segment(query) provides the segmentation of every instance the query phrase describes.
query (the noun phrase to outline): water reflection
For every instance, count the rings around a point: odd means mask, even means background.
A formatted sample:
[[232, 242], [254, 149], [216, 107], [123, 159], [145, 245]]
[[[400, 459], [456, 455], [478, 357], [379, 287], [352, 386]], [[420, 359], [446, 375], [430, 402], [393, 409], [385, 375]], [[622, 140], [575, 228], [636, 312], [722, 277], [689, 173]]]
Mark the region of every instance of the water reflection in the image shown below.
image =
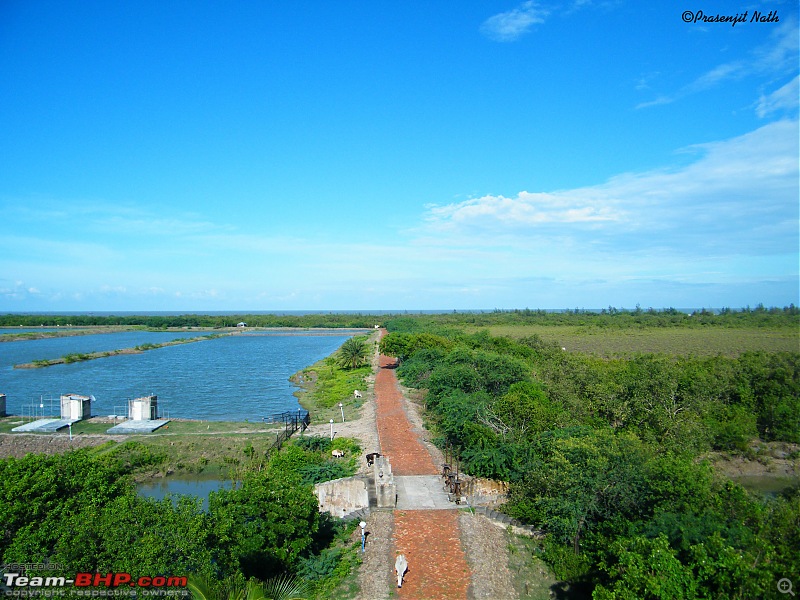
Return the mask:
[[179, 495], [200, 497], [203, 501], [202, 510], [208, 511], [208, 499], [210, 492], [222, 489], [232, 489], [232, 482], [228, 480], [223, 480], [216, 476], [208, 476], [196, 475], [194, 476], [171, 476], [153, 480], [137, 485], [137, 492], [140, 496], [161, 500], [169, 495], [179, 496]]

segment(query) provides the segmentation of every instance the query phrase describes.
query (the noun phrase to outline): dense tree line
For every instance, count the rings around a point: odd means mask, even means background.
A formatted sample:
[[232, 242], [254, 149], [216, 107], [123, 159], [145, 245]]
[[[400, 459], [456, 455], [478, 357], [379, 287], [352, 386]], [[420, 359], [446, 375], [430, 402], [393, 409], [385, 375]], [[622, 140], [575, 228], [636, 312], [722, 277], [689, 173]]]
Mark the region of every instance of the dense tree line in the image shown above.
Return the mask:
[[566, 351], [535, 336], [520, 341], [490, 336], [484, 332], [468, 335], [451, 326], [426, 328], [414, 319], [402, 317], [388, 322], [391, 333], [382, 340], [382, 351], [402, 358], [398, 373], [407, 385], [424, 389], [426, 406], [440, 443], [452, 446], [460, 455], [463, 469], [469, 474], [510, 481], [510, 499], [503, 510], [548, 532], [542, 555], [574, 589], [602, 598], [749, 598], [774, 596], [776, 581], [800, 565], [800, 489], [767, 502], [720, 476], [698, 456], [710, 450], [749, 453], [754, 439], [800, 443], [800, 353], [744, 353], [737, 358], [651, 355], [609, 360]]
[[0, 327], [17, 327], [114, 326], [136, 326], [153, 329], [193, 327], [216, 328], [234, 327], [242, 321], [251, 327], [345, 328], [373, 328], [382, 318], [365, 314], [330, 314], [291, 315], [266, 314], [212, 315], [195, 314], [173, 315], [134, 315], [102, 316], [86, 314], [54, 315], [12, 314], [0, 315]]
[[656, 327], [704, 327], [711, 326], [734, 327], [771, 327], [800, 326], [800, 309], [792, 305], [783, 308], [758, 306], [754, 308], [747, 307], [737, 310], [725, 308], [718, 311], [700, 310], [685, 312], [672, 308], [660, 309], [622, 309], [611, 307], [599, 310], [567, 309], [560, 311], [551, 311], [527, 309], [457, 312], [438, 314], [411, 314], [407, 312], [392, 315], [334, 313], [298, 315], [264, 314], [214, 315], [193, 314], [173, 315], [111, 315], [71, 314], [67, 315], [13, 314], [0, 315], [0, 327], [21, 326], [33, 327], [44, 326], [139, 326], [156, 329], [172, 327], [231, 327], [242, 321], [253, 327], [371, 328], [376, 324], [391, 322], [405, 330], [429, 331], [431, 327], [473, 325], [478, 326], [501, 325], [561, 325], [594, 326], [604, 328]]
[[[249, 455], [255, 467], [247, 471], [237, 488], [211, 493], [207, 512], [202, 509], [199, 499], [188, 497], [158, 501], [138, 496], [130, 476], [134, 470], [157, 464], [164, 459], [141, 444], [129, 442], [111, 452], [84, 449], [51, 456], [30, 454], [23, 458], [0, 460], [0, 563], [59, 564], [59, 572], [28, 572], [32, 575], [73, 577], [77, 572], [129, 572], [135, 579], [141, 576], [188, 577], [210, 583], [217, 593], [244, 589], [248, 580], [262, 581], [290, 573], [321, 587], [321, 596], [326, 597], [323, 580], [343, 564], [349, 570], [346, 545], [333, 543], [348, 533], [347, 527], [320, 515], [312, 483], [351, 474], [360, 449], [348, 439], [336, 440], [337, 447], [346, 452], [350, 460], [330, 461], [330, 439], [306, 438], [301, 444], [289, 445], [266, 462]], [[356, 552], [351, 548], [351, 563]]]
[[611, 307], [599, 310], [566, 309], [562, 311], [551, 311], [526, 309], [498, 310], [487, 312], [454, 312], [443, 314], [423, 314], [386, 316], [383, 321], [391, 328], [408, 332], [430, 332], [443, 327], [518, 325], [568, 326], [595, 327], [602, 329], [623, 329], [657, 327], [707, 327], [711, 326], [736, 328], [747, 327], [800, 327], [800, 309], [792, 304], [784, 308], [747, 307], [737, 310], [726, 308], [716, 311], [702, 309], [686, 312], [671, 308], [657, 310], [652, 308], [645, 310], [639, 308], [628, 310]]

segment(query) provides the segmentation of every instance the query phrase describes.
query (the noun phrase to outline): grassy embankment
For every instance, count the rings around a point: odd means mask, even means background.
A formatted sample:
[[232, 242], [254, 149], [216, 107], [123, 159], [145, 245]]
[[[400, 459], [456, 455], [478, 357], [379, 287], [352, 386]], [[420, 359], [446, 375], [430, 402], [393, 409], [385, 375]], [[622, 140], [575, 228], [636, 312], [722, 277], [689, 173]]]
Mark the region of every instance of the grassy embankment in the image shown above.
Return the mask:
[[28, 341], [42, 339], [91, 335], [147, 330], [147, 327], [132, 325], [96, 325], [94, 326], [72, 327], [60, 326], [54, 329], [45, 331], [28, 331], [16, 333], [0, 333], [0, 342]]
[[[291, 381], [302, 388], [295, 394], [302, 407], [311, 412], [312, 424], [327, 423], [332, 417], [336, 422], [342, 417], [339, 405], [341, 401], [346, 416], [357, 414], [363, 405], [364, 398], [355, 398], [354, 391], [359, 390], [363, 393], [367, 386], [367, 378], [372, 375], [372, 368], [370, 364], [354, 369], [343, 369], [337, 363], [335, 355], [331, 355], [300, 371], [291, 377]], [[372, 334], [367, 341], [371, 356], [378, 338], [376, 334]]]
[[66, 364], [91, 360], [119, 355], [123, 355], [140, 354], [146, 351], [171, 346], [209, 340], [230, 334], [231, 333], [223, 334], [216, 333], [190, 338], [181, 338], [166, 342], [154, 344], [150, 343], [142, 344], [136, 347], [97, 352], [85, 353], [71, 353], [59, 358], [36, 360], [31, 362], [14, 365], [14, 368], [21, 369], [26, 369], [41, 368], [61, 364]]

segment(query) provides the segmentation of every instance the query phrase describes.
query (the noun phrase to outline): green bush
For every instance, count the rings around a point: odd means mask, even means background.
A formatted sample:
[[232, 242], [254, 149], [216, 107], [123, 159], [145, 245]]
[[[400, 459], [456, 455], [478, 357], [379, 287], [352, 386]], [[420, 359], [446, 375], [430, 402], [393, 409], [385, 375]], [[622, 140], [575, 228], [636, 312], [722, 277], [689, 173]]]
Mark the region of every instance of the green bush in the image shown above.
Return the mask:
[[302, 436], [294, 438], [294, 444], [306, 450], [313, 452], [326, 453], [330, 451], [332, 442], [329, 437], [315, 436]]

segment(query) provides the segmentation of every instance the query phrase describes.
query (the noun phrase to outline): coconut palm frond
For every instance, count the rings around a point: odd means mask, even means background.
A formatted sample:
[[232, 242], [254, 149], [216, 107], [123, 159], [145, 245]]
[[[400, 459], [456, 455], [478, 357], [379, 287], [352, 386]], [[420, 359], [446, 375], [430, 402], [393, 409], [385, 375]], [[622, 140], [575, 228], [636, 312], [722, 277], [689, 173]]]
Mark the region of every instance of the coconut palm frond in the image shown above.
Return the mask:
[[264, 582], [263, 587], [264, 597], [270, 600], [304, 600], [309, 592], [309, 584], [304, 580], [290, 574], [284, 574], [284, 575], [272, 578]]
[[200, 577], [193, 576], [188, 579], [187, 586], [192, 595], [193, 600], [216, 600], [216, 596], [212, 591], [207, 581]]

